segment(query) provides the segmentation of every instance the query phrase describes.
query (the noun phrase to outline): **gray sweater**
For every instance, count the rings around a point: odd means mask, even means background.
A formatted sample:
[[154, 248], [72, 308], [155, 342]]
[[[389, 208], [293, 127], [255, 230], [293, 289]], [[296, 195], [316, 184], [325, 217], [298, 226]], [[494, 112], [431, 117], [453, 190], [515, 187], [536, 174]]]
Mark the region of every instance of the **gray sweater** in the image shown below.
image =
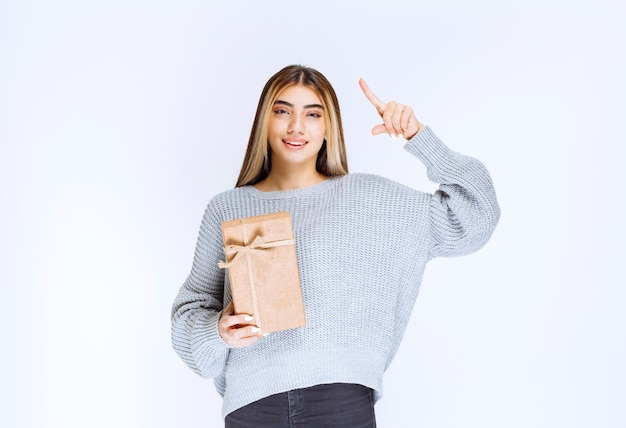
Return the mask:
[[[251, 186], [232, 189], [217, 195], [209, 202], [202, 221], [191, 272], [175, 300], [172, 311], [172, 339], [174, 348], [185, 363], [199, 375], [213, 379], [218, 392], [223, 396], [223, 416], [258, 399], [287, 390], [326, 383], [357, 383], [373, 388], [377, 399], [382, 395], [382, 377], [397, 351], [417, 296], [426, 263], [434, 257], [463, 255], [477, 250], [487, 242], [499, 220], [499, 209], [489, 173], [479, 161], [452, 151], [427, 127], [405, 144], [405, 149], [425, 163], [430, 180], [440, 184], [439, 190], [432, 194], [413, 189], [380, 176], [361, 173], [332, 178], [313, 186], [290, 191], [262, 192]], [[230, 348], [218, 335], [217, 324], [222, 310], [231, 300], [228, 281], [218, 262], [224, 258], [220, 221], [287, 210], [292, 216], [307, 327], [272, 333], [248, 348]]]

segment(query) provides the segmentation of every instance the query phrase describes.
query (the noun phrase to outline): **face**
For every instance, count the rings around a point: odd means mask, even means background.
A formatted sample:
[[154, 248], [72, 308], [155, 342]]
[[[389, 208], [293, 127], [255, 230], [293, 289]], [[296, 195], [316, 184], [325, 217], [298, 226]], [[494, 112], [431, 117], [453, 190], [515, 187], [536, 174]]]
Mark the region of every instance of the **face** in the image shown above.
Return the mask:
[[270, 112], [268, 124], [268, 137], [272, 158], [272, 167], [282, 167], [297, 166], [305, 168], [311, 168], [314, 172], [317, 155], [321, 148], [325, 137], [326, 130], [324, 117], [325, 113], [321, 100], [313, 90], [305, 86], [295, 85], [286, 88], [280, 92]]

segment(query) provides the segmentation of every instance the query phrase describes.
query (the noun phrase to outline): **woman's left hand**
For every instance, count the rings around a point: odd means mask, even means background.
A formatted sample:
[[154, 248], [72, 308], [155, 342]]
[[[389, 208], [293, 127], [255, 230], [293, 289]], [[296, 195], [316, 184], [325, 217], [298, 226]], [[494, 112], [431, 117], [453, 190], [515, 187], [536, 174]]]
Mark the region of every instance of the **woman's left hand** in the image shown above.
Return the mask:
[[412, 138], [423, 129], [424, 125], [418, 121], [411, 107], [392, 101], [386, 103], [380, 100], [372, 91], [361, 77], [359, 84], [367, 99], [372, 103], [383, 120], [383, 123], [372, 128], [372, 134], [377, 135], [387, 133], [393, 138], [400, 136], [407, 140]]

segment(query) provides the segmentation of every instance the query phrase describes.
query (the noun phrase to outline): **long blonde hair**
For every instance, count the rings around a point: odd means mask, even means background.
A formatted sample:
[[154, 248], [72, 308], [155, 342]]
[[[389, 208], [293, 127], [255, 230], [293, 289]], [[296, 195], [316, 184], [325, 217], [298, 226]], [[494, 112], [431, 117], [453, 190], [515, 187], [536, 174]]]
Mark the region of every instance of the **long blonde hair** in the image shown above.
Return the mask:
[[324, 117], [326, 129], [326, 137], [317, 157], [316, 168], [318, 172], [328, 176], [339, 176], [348, 174], [347, 159], [338, 99], [335, 92], [329, 81], [318, 70], [300, 65], [290, 65], [280, 70], [269, 79], [262, 90], [251, 131], [246, 152], [236, 187], [255, 184], [266, 178], [271, 168], [271, 158], [268, 140], [268, 123], [270, 111], [280, 92], [291, 85], [303, 85], [311, 89], [320, 97], [326, 113]]

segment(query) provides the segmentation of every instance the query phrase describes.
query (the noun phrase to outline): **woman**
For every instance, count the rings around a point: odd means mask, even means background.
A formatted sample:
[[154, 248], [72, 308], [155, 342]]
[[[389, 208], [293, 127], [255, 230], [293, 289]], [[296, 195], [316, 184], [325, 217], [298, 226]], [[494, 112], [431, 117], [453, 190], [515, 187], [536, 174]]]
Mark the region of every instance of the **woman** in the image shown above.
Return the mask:
[[[361, 78], [360, 87], [383, 120], [371, 133], [405, 138], [405, 149], [427, 166], [429, 178], [441, 185], [432, 195], [372, 174], [348, 174], [339, 105], [334, 90], [325, 77], [314, 69], [296, 65], [285, 67], [269, 79], [262, 92], [237, 186], [212, 198], [203, 217], [192, 270], [174, 302], [172, 316], [172, 339], [175, 350], [190, 368], [204, 377], [213, 378], [222, 399], [226, 427], [375, 427], [374, 403], [382, 394], [382, 376], [397, 351], [416, 298], [427, 261], [435, 257], [461, 255], [476, 251], [488, 241], [499, 218], [499, 209], [490, 176], [480, 161], [453, 152], [416, 118], [411, 108], [396, 102], [382, 102]], [[264, 335], [250, 314], [234, 314], [225, 273], [217, 265], [224, 257], [220, 227], [221, 221], [287, 210], [292, 218], [307, 326]]]

